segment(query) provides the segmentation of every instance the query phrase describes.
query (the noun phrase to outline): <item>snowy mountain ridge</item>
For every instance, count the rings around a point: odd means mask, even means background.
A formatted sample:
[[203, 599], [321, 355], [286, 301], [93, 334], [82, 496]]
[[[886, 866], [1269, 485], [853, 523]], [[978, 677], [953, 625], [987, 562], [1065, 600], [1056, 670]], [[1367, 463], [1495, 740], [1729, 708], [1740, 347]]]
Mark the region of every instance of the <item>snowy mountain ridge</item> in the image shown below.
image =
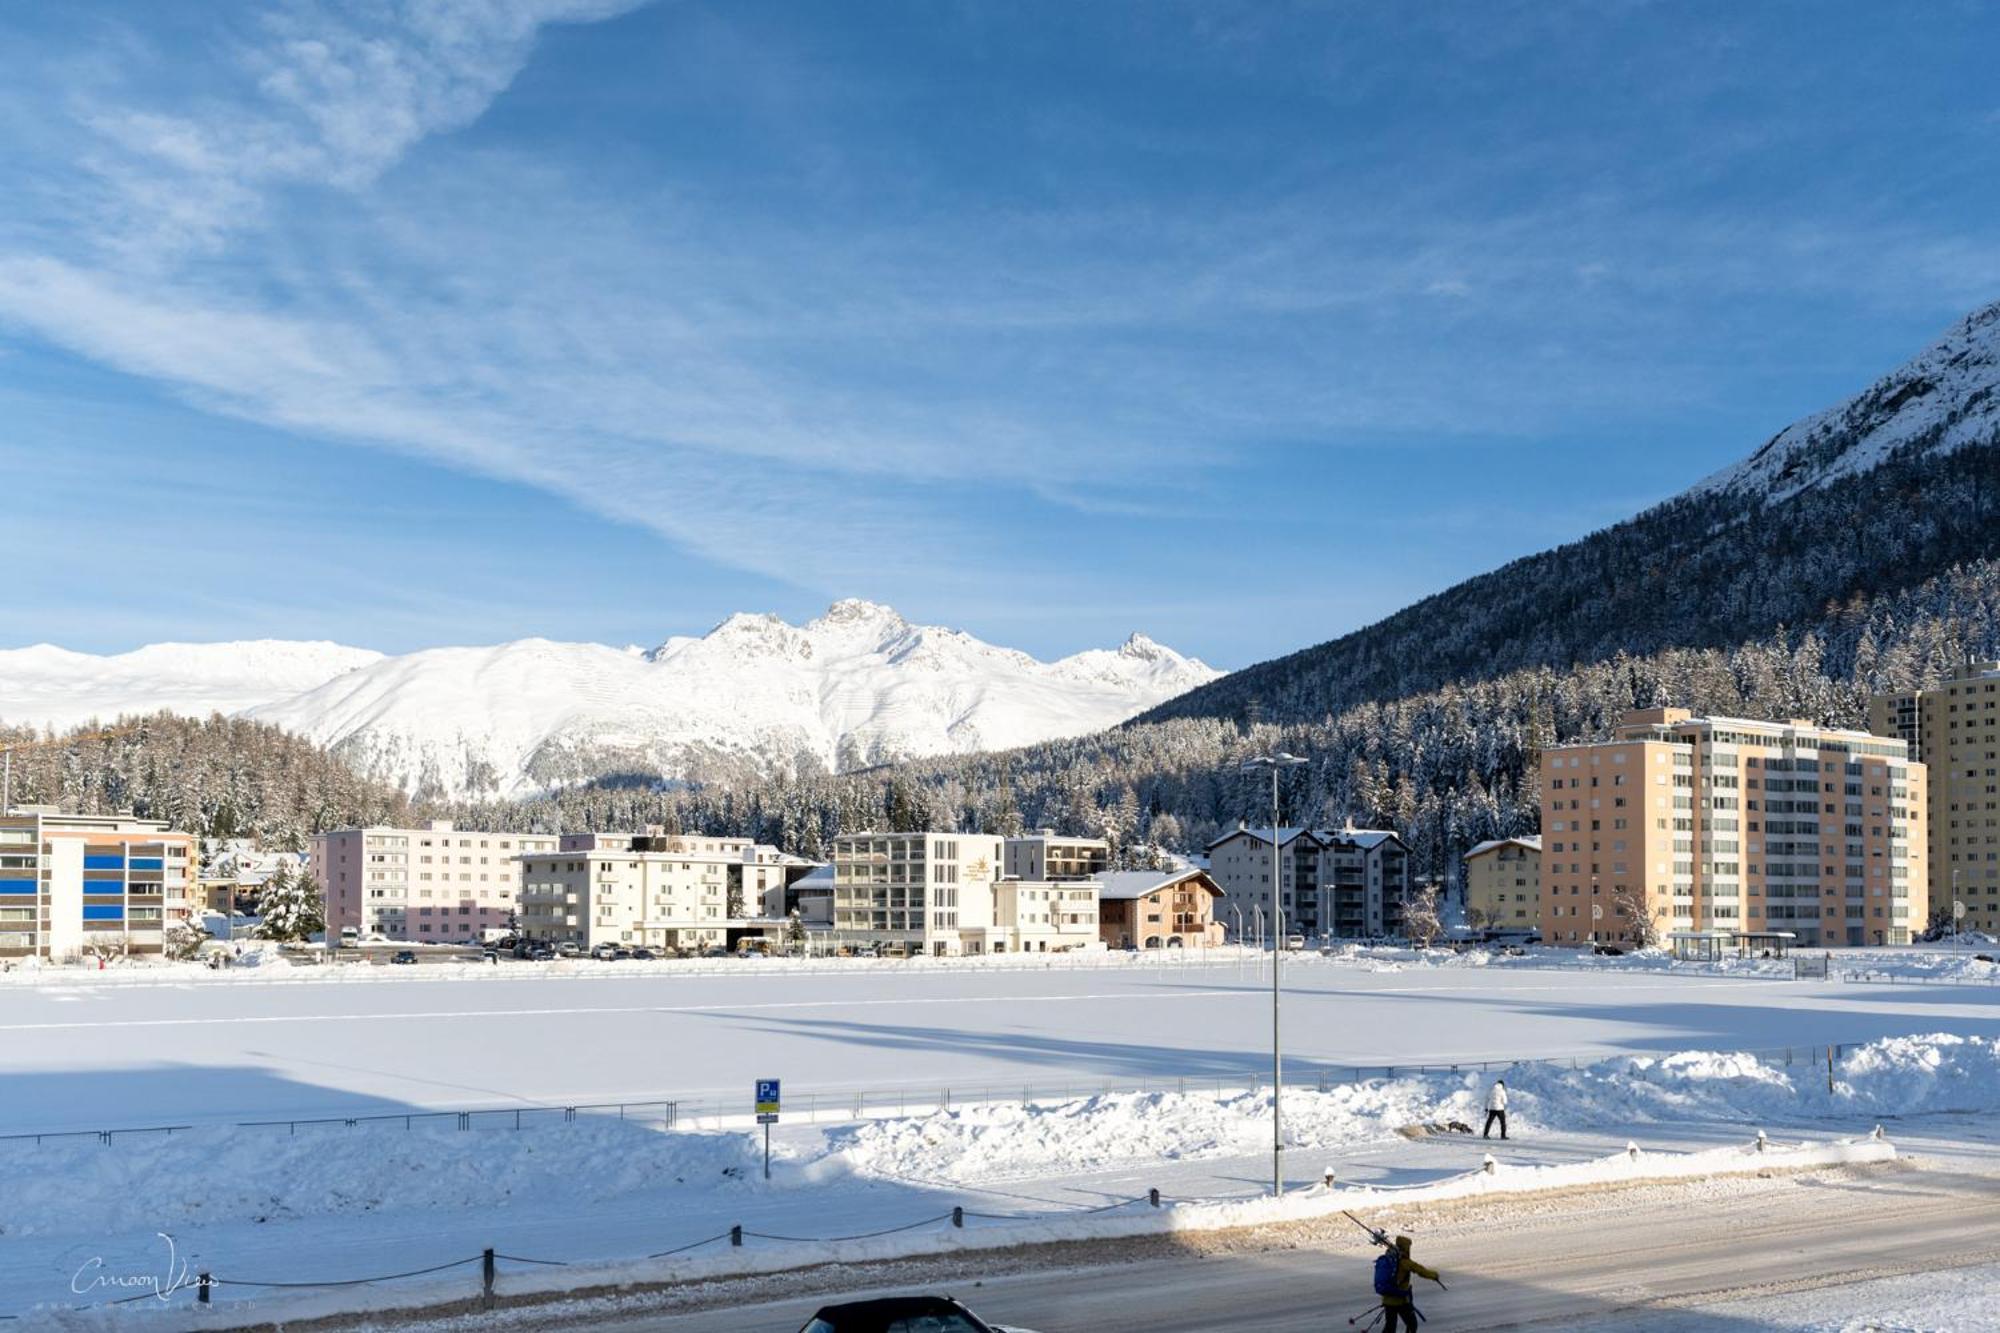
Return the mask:
[[912, 624], [888, 607], [849, 599], [800, 627], [772, 615], [734, 614], [702, 637], [676, 636], [649, 650], [532, 638], [483, 647], [445, 647], [392, 656], [328, 644], [159, 645], [105, 658], [45, 646], [0, 653], [0, 721], [58, 726], [149, 711], [241, 712], [327, 746], [359, 771], [409, 791], [447, 797], [517, 796], [599, 778], [701, 778], [817, 768], [844, 770], [910, 757], [1010, 747], [1103, 729], [1220, 674], [1137, 633], [1116, 650], [1087, 650], [1049, 663], [948, 628]]
[[1926, 453], [1945, 454], [1967, 445], [1988, 442], [2000, 431], [2000, 301], [1970, 313], [1919, 354], [1847, 401], [1793, 423], [1741, 461], [1710, 475], [1684, 493], [1691, 498], [1727, 492], [1774, 503], [1845, 476], [1869, 472], [1905, 446], [1916, 446]]
[[193, 716], [237, 712], [311, 689], [341, 674], [380, 662], [383, 653], [322, 641], [255, 640], [198, 644], [167, 642], [106, 656], [75, 652], [46, 643], [0, 651], [0, 723], [66, 729], [96, 719], [108, 722], [121, 715], [164, 711]]

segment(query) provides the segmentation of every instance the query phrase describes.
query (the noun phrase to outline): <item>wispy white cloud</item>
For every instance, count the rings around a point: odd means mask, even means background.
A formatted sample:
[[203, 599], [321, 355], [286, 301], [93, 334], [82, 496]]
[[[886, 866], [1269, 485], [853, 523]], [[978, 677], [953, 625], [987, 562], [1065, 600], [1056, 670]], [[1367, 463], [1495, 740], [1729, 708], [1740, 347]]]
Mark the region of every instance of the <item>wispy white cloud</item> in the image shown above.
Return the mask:
[[[143, 80], [144, 51], [61, 71], [60, 125], [8, 120], [45, 183], [0, 228], [0, 321], [226, 414], [304, 434], [391, 449], [543, 490], [579, 508], [654, 531], [706, 559], [836, 593], [895, 583], [1005, 586], [1008, 550], [1043, 543], [991, 521], [993, 494], [1030, 496], [1092, 518], [1198, 513], [1210, 480], [1273, 442], [1376, 443], [1389, 436], [1511, 435], [1626, 418], [1656, 403], [1700, 401], [1716, 358], [1661, 347], [1699, 344], [1678, 299], [1834, 292], [1891, 302], [1966, 298], [2000, 277], [1984, 232], [1949, 234], [1864, 216], [1776, 225], [1756, 213], [1659, 206], [1656, 180], [1607, 179], [1559, 197], [1513, 198], [1504, 187], [1560, 158], [1564, 145], [1530, 141], [1483, 157], [1307, 163], [1219, 198], [1091, 191], [1084, 182], [1020, 200], [846, 210], [834, 226], [716, 203], [672, 178], [604, 181], [551, 156], [461, 140], [526, 67], [549, 25], [619, 19], [634, 0], [298, 0], [173, 54], [197, 66], [170, 96]], [[785, 79], [755, 79], [763, 115], [795, 118], [800, 154], [843, 200], [855, 186]], [[1256, 66], [1292, 36], [1252, 9], [1201, 23], [1208, 39]], [[1174, 153], [1176, 132], [1107, 114], [1098, 131], [1120, 152]], [[1330, 97], [1381, 86], [1354, 44], [1334, 42]], [[1051, 141], [1072, 121], [1043, 106], [1031, 121]], [[1483, 38], [1448, 21], [1439, 36], [1462, 54]], [[1709, 141], [1661, 177], [1705, 169]], [[1202, 155], [1221, 158], [1229, 145], [1202, 128]]]

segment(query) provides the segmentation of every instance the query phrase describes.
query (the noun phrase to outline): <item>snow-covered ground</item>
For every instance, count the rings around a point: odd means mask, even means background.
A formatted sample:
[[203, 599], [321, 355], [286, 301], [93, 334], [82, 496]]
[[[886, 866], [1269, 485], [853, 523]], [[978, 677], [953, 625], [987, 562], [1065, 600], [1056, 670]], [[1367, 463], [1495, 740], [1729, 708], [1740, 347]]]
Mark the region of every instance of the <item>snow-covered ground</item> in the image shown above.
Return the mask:
[[1799, 1333], [1969, 1333], [2000, 1328], [2000, 1266], [1984, 1265], [1911, 1274], [1693, 1307], [1686, 1311], [1641, 1318], [1618, 1324], [1621, 1333], [1742, 1333], [1747, 1328], [1789, 1329]]
[[[296, 968], [281, 964], [214, 974], [198, 967], [13, 974], [0, 1011], [0, 1133], [679, 1099], [686, 1114], [745, 1113], [754, 1079], [783, 1078], [789, 1111], [850, 1112], [857, 1092], [905, 1111], [940, 1100], [1019, 1100], [1024, 1085], [1039, 1093], [1244, 1082], [1265, 1068], [1269, 976], [1256, 959], [1082, 957], [1047, 966], [718, 960], [707, 967], [631, 964]], [[1298, 1078], [1348, 1080], [1353, 1070], [1691, 1050], [1786, 1050], [1803, 1063], [1827, 1047], [1937, 1030], [2000, 1036], [2000, 986], [1796, 981], [1589, 965], [1555, 969], [1512, 958], [1483, 967], [1454, 962], [1295, 960], [1286, 967], [1285, 1046]]]
[[[170, 1136], [51, 1139], [23, 1154], [0, 1204], [0, 1313], [44, 1301], [87, 1260], [145, 1265], [165, 1232], [214, 1270], [275, 1280], [363, 1275], [447, 1261], [492, 1244], [506, 1253], [579, 1262], [631, 1261], [742, 1224], [761, 1235], [823, 1236], [899, 1227], [963, 1206], [976, 1211], [968, 1230], [1100, 1207], [1120, 1217], [1155, 1186], [1172, 1200], [1250, 1198], [1268, 1181], [1268, 1092], [1245, 1085], [1261, 1071], [1270, 992], [1258, 959], [1102, 958], [1049, 967], [759, 962], [693, 968], [365, 968], [366, 983], [276, 963], [222, 975], [168, 968], [17, 976], [0, 1001], [0, 1132], [191, 1124]], [[1619, 1160], [1629, 1138], [1647, 1151], [1743, 1150], [1759, 1126], [1776, 1140], [1866, 1135], [1878, 1120], [1902, 1135], [1989, 1133], [2000, 1110], [2000, 988], [1682, 974], [1653, 963], [1377, 956], [1294, 960], [1286, 977], [1290, 1175], [1303, 1187], [1331, 1167], [1343, 1186], [1402, 1189], [1475, 1173], [1490, 1147], [1506, 1173]], [[528, 1116], [526, 1128], [455, 1129], [451, 1121], [251, 1129], [236, 1120], [653, 1099], [683, 1098], [682, 1131], [662, 1133], [652, 1116]], [[1508, 1069], [1515, 1139], [1505, 1146], [1455, 1134], [1412, 1141], [1395, 1132], [1412, 1122], [1479, 1121], [1488, 1063], [1538, 1056], [1575, 1057]], [[691, 1111], [744, 1112], [755, 1076], [785, 1078], [787, 1118], [775, 1137], [773, 1179], [762, 1179], [759, 1139]], [[855, 1089], [895, 1090], [868, 1100], [875, 1119], [852, 1118]]]

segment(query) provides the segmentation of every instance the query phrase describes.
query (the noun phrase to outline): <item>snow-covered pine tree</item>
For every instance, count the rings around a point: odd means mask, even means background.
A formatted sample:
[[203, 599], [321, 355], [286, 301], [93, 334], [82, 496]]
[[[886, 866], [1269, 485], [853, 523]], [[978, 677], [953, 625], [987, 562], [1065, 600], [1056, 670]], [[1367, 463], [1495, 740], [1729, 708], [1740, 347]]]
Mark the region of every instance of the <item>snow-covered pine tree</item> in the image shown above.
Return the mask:
[[309, 873], [295, 873], [282, 862], [266, 882], [258, 898], [258, 910], [261, 920], [257, 932], [259, 938], [291, 942], [303, 941], [325, 930], [321, 890]]

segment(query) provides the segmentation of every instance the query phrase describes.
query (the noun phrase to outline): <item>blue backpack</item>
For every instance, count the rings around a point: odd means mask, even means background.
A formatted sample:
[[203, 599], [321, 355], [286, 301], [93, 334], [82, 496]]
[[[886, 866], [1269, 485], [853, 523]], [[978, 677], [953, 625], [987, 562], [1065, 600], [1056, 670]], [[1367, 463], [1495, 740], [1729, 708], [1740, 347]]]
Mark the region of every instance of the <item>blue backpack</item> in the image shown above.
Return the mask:
[[1374, 1273], [1374, 1290], [1378, 1296], [1401, 1296], [1405, 1289], [1398, 1283], [1400, 1256], [1397, 1250], [1387, 1249], [1375, 1260]]

